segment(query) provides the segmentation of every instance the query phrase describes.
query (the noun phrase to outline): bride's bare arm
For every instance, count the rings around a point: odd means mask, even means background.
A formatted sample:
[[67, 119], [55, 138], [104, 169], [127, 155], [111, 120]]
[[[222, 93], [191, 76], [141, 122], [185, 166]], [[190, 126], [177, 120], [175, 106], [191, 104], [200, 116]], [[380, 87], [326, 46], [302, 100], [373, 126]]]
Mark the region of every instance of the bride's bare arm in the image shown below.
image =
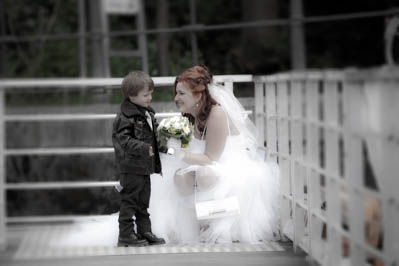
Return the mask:
[[229, 130], [228, 129], [228, 123], [226, 114], [220, 106], [214, 106], [211, 111], [207, 121], [206, 144], [206, 148], [203, 154], [190, 153], [186, 153], [183, 159], [186, 163], [193, 164], [205, 165], [210, 164], [214, 161], [217, 161], [220, 157], [224, 149]]

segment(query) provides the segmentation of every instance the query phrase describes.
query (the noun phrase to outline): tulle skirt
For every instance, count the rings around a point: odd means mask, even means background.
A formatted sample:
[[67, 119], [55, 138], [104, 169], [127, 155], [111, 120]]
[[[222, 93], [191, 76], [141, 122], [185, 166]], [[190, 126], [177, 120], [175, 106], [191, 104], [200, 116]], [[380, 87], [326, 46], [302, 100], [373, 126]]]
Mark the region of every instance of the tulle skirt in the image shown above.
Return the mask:
[[[218, 176], [217, 181], [208, 189], [203, 189], [194, 193], [194, 186], [191, 193], [182, 195], [177, 188], [173, 176], [178, 169], [183, 169], [189, 166], [177, 160], [172, 156], [162, 154], [163, 176], [152, 175], [152, 193], [149, 210], [151, 217], [153, 232], [164, 238], [169, 242], [184, 243], [202, 242], [207, 243], [222, 243], [236, 241], [250, 243], [273, 239], [278, 230], [279, 204], [279, 173], [278, 166], [271, 162], [265, 162], [259, 157], [250, 156], [246, 151], [240, 148], [239, 138], [230, 138], [221, 159], [208, 167]], [[240, 215], [199, 221], [196, 219], [195, 206], [196, 201], [225, 198], [229, 196], [237, 196], [240, 207]], [[204, 143], [189, 143], [194, 148]], [[197, 166], [197, 173], [201, 167]]]

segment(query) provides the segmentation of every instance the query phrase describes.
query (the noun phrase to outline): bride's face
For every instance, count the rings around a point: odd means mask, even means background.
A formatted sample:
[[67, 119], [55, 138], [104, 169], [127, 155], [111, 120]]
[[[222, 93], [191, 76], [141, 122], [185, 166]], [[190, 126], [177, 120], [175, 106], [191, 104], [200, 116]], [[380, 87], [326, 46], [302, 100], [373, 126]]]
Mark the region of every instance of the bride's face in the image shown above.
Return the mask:
[[196, 115], [196, 111], [198, 107], [196, 106], [199, 101], [200, 95], [193, 95], [192, 91], [182, 82], [179, 82], [176, 86], [176, 92], [175, 101], [176, 105], [180, 112], [185, 113], [189, 113], [195, 116]]

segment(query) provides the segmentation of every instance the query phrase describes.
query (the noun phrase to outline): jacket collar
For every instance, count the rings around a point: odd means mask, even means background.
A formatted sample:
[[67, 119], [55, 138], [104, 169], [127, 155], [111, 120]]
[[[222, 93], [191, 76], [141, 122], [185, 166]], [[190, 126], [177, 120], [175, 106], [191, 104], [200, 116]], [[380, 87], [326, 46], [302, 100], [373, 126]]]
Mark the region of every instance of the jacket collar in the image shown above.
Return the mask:
[[123, 103], [121, 105], [121, 111], [125, 116], [130, 117], [134, 116], [135, 115], [139, 115], [144, 116], [144, 111], [146, 110], [152, 115], [154, 115], [155, 111], [150, 107], [140, 107], [127, 99], [125, 99]]

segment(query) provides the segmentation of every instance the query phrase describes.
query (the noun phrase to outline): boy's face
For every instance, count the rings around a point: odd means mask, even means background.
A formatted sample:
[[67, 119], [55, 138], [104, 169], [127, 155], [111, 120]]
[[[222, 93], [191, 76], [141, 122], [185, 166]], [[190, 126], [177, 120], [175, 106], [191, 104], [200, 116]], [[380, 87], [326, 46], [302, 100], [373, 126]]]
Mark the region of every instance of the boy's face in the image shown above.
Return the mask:
[[147, 107], [150, 105], [152, 98], [152, 92], [154, 91], [150, 91], [148, 87], [147, 87], [140, 91], [139, 91], [137, 95], [135, 96], [129, 96], [130, 101], [138, 105], [143, 107]]

